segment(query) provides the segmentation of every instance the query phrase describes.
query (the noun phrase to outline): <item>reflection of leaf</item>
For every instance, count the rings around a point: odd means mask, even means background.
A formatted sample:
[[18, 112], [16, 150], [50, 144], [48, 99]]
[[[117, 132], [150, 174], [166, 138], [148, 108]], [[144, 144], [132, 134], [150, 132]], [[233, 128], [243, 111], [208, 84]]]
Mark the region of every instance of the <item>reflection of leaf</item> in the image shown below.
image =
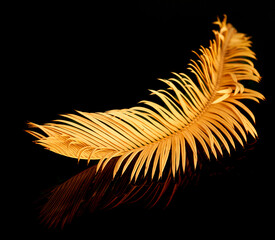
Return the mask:
[[[115, 206], [124, 202], [128, 202], [134, 196], [140, 198], [146, 197], [155, 203], [169, 189], [171, 197], [177, 188], [191, 172], [195, 170], [201, 157], [210, 158], [212, 154], [216, 159], [226, 151], [230, 154], [230, 144], [235, 148], [235, 142], [239, 142], [242, 146], [247, 139], [247, 133], [257, 138], [257, 132], [247, 116], [255, 121], [254, 115], [240, 100], [249, 99], [259, 102], [259, 99], [264, 99], [263, 95], [243, 85], [244, 81], [251, 80], [259, 83], [260, 77], [251, 60], [255, 58], [255, 54], [248, 48], [252, 45], [248, 37], [239, 32], [230, 24], [226, 24], [226, 16], [223, 21], [217, 20], [216, 24], [220, 27], [220, 31], [214, 31], [215, 39], [211, 41], [209, 48], [201, 47], [197, 62], [192, 60], [189, 69], [193, 73], [195, 81], [185, 74], [181, 73], [174, 73], [174, 77], [167, 80], [161, 79], [169, 88], [156, 91], [151, 89], [152, 94], [158, 96], [162, 101], [164, 106], [151, 101], [141, 101], [145, 106], [140, 105], [132, 108], [96, 113], [76, 112], [79, 114], [69, 114], [63, 115], [64, 119], [43, 125], [31, 123], [30, 126], [39, 128], [44, 134], [32, 131], [28, 131], [39, 139], [36, 142], [54, 152], [73, 158], [90, 160], [99, 160], [97, 165], [84, 171], [53, 190], [49, 200], [42, 212], [50, 225], [70, 221], [72, 216], [83, 206], [82, 202], [90, 203], [90, 208], [101, 207], [108, 205]], [[117, 187], [121, 188], [121, 192], [111, 198], [112, 190]]]

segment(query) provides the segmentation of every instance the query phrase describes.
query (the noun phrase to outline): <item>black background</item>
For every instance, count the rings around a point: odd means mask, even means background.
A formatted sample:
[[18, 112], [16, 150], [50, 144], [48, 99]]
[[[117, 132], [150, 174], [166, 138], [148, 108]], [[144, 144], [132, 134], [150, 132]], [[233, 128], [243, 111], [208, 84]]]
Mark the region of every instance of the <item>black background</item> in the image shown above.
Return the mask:
[[[129, 1], [125, 3], [114, 1], [87, 5], [66, 2], [62, 4], [39, 2], [11, 6], [8, 21], [8, 54], [5, 62], [8, 64], [7, 90], [9, 94], [9, 114], [16, 123], [16, 130], [20, 137], [13, 137], [8, 142], [11, 146], [8, 162], [12, 165], [7, 168], [12, 185], [8, 187], [11, 192], [8, 199], [12, 206], [8, 207], [10, 221], [11, 233], [24, 232], [38, 237], [52, 232], [62, 234], [74, 232], [90, 234], [89, 237], [123, 236], [130, 237], [161, 236], [166, 233], [173, 234], [182, 237], [189, 233], [195, 236], [199, 234], [218, 235], [222, 238], [233, 233], [258, 233], [263, 234], [271, 227], [266, 222], [275, 212], [271, 209], [272, 173], [274, 131], [272, 113], [274, 112], [272, 87], [274, 63], [271, 59], [274, 35], [274, 3], [270, 1], [171, 1]], [[150, 98], [148, 89], [159, 89], [165, 87], [156, 78], [169, 78], [172, 72], [185, 72], [190, 58], [195, 58], [192, 50], [198, 51], [200, 45], [207, 47], [213, 37], [212, 29], [216, 28], [212, 23], [218, 16], [222, 18], [226, 13], [229, 21], [240, 31], [252, 36], [253, 48], [257, 55], [258, 61], [254, 63], [263, 78], [258, 88], [266, 97], [268, 101], [251, 105], [256, 117], [256, 128], [259, 134], [259, 140], [252, 151], [241, 150], [230, 159], [225, 159], [221, 163], [212, 163], [207, 167], [209, 174], [203, 174], [198, 183], [188, 189], [180, 191], [168, 209], [119, 208], [109, 211], [98, 212], [93, 215], [79, 218], [62, 230], [50, 230], [40, 225], [37, 218], [36, 201], [46, 189], [61, 182], [87, 167], [84, 163], [77, 164], [76, 160], [56, 155], [32, 143], [33, 138], [24, 132], [27, 121], [43, 124], [57, 118], [58, 114], [71, 113], [75, 110], [92, 112], [131, 107], [141, 100]]]

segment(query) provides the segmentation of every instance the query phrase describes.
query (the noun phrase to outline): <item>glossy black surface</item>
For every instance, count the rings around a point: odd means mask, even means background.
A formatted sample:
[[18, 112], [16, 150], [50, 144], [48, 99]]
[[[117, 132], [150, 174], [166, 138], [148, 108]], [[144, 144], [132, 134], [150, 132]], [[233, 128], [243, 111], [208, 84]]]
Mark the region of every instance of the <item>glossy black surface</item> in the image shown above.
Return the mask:
[[[12, 117], [16, 122], [16, 130], [20, 137], [13, 136], [7, 143], [13, 146], [5, 160], [10, 164], [7, 170], [9, 174], [11, 206], [10, 211], [12, 233], [17, 231], [40, 236], [49, 232], [72, 233], [89, 233], [91, 238], [96, 238], [98, 233], [102, 237], [126, 237], [161, 236], [165, 233], [178, 234], [183, 238], [187, 233], [196, 236], [197, 234], [218, 235], [222, 238], [231, 232], [248, 234], [254, 231], [262, 233], [270, 228], [265, 221], [272, 210], [271, 205], [274, 151], [273, 91], [274, 77], [271, 57], [274, 46], [273, 40], [274, 8], [272, 1], [218, 1], [129, 1], [125, 4], [120, 3], [100, 1], [100, 4], [85, 5], [69, 3], [59, 4], [38, 3], [32, 4], [21, 4], [14, 7], [13, 17], [10, 21], [10, 53], [8, 57], [11, 67], [8, 83], [10, 109], [13, 113]], [[243, 151], [240, 147], [236, 154], [220, 163], [211, 162], [202, 173], [198, 182], [185, 190], [179, 190], [170, 206], [166, 210], [124, 207], [80, 217], [62, 230], [48, 230], [39, 224], [37, 217], [37, 200], [46, 189], [61, 182], [88, 167], [83, 163], [77, 164], [76, 160], [54, 154], [31, 142], [33, 138], [23, 131], [27, 128], [26, 122], [30, 121], [42, 124], [58, 118], [58, 114], [71, 113], [75, 110], [93, 112], [135, 106], [139, 100], [150, 99], [148, 89], [159, 89], [165, 86], [155, 79], [171, 77], [170, 72], [181, 72], [190, 73], [186, 69], [190, 58], [195, 58], [192, 50], [198, 51], [200, 44], [208, 48], [209, 40], [213, 38], [212, 29], [217, 16], [223, 17], [224, 12], [228, 17], [228, 22], [232, 23], [238, 30], [252, 36], [253, 48], [259, 60], [254, 64], [264, 78], [257, 88], [266, 96], [267, 101], [260, 104], [252, 103], [251, 108], [256, 117], [256, 126], [259, 136], [259, 140], [251, 151]]]

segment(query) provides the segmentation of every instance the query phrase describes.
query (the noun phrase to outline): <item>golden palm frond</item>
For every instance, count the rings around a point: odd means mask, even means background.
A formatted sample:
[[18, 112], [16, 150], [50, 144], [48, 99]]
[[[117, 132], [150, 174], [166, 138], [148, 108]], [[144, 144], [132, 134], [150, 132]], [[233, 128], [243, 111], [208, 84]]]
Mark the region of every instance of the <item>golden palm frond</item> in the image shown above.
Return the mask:
[[[230, 153], [231, 149], [230, 145], [235, 149], [235, 141], [243, 145], [249, 134], [256, 139], [257, 133], [251, 121], [255, 122], [255, 117], [251, 111], [241, 100], [250, 99], [257, 102], [265, 97], [260, 93], [244, 86], [244, 82], [248, 80], [259, 82], [260, 77], [251, 60], [256, 59], [254, 52], [250, 50], [251, 42], [245, 34], [237, 32], [233, 26], [227, 22], [226, 15], [222, 21], [218, 20], [214, 23], [219, 26], [219, 31], [214, 30], [215, 39], [210, 42], [210, 48], [201, 47], [197, 62], [192, 59], [188, 69], [192, 72], [193, 81], [188, 75], [181, 73], [174, 73], [172, 79], [158, 79], [168, 85], [168, 89], [151, 90], [152, 94], [157, 96], [163, 101], [162, 105], [152, 101], [141, 101], [140, 105], [127, 109], [113, 110], [105, 112], [90, 113], [77, 111], [77, 114], [70, 114], [62, 115], [63, 119], [43, 125], [30, 123], [30, 127], [36, 127], [43, 131], [43, 134], [32, 131], [27, 131], [38, 138], [37, 143], [56, 153], [81, 160], [86, 159], [88, 163], [92, 160], [99, 160], [95, 168], [86, 170], [84, 175], [79, 175], [69, 180], [75, 184], [74, 191], [69, 182], [51, 195], [60, 197], [60, 191], [73, 191], [73, 196], [77, 196], [77, 183], [81, 187], [93, 178], [101, 174], [109, 176], [110, 182], [120, 178], [127, 179], [123, 184], [134, 184], [140, 179], [148, 179], [156, 185], [149, 185], [153, 188], [157, 186], [157, 182], [164, 178], [175, 179], [179, 177], [183, 179], [188, 164], [192, 164], [195, 170], [199, 159], [198, 148], [202, 149], [206, 157], [222, 155], [225, 150]], [[57, 216], [61, 218], [64, 212], [54, 215], [53, 211], [55, 202], [51, 202], [52, 213], [48, 213], [48, 219], [52, 219]], [[126, 200], [130, 195], [129, 191], [119, 199], [115, 205]], [[165, 169], [168, 165], [170, 174], [165, 175]], [[131, 194], [135, 195], [136, 190], [130, 189]], [[69, 198], [63, 198], [63, 203]], [[95, 193], [101, 195], [102, 193], [95, 191]]]

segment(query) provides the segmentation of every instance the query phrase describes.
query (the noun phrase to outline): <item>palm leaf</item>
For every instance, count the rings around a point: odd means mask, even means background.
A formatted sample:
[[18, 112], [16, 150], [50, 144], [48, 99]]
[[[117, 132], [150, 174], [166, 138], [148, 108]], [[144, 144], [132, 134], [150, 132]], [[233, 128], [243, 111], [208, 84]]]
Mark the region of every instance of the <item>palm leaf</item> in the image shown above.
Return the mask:
[[[257, 102], [265, 97], [260, 93], [245, 87], [245, 81], [249, 80], [259, 82], [260, 77], [251, 60], [256, 58], [251, 49], [251, 42], [245, 34], [238, 33], [234, 27], [228, 23], [225, 15], [223, 21], [218, 20], [214, 23], [219, 26], [219, 31], [214, 30], [215, 39], [211, 41], [209, 48], [201, 47], [200, 54], [196, 53], [198, 60], [191, 60], [189, 66], [193, 79], [182, 73], [173, 73], [173, 77], [169, 79], [158, 79], [169, 87], [157, 91], [151, 90], [152, 95], [159, 97], [163, 104], [145, 100], [140, 102], [138, 106], [127, 109], [113, 110], [105, 112], [90, 113], [77, 111], [77, 114], [70, 114], [62, 115], [63, 119], [43, 125], [30, 123], [30, 127], [38, 128], [43, 131], [43, 134], [33, 131], [27, 131], [37, 138], [36, 142], [53, 152], [80, 160], [84, 159], [88, 161], [99, 160], [92, 176], [106, 174], [106, 167], [112, 162], [112, 168], [108, 167], [108, 171], [112, 176], [110, 181], [120, 178], [127, 179], [127, 184], [133, 186], [140, 179], [146, 179], [153, 182], [170, 181], [186, 174], [187, 165], [196, 169], [200, 157], [198, 149], [202, 149], [206, 158], [217, 157], [226, 151], [230, 153], [232, 147], [235, 148], [235, 141], [243, 145], [249, 134], [256, 139], [257, 133], [251, 121], [255, 122], [255, 118], [252, 112], [241, 101], [246, 98]], [[131, 195], [135, 195], [132, 188], [115, 204], [123, 202]], [[73, 186], [69, 184], [62, 191], [68, 191]], [[167, 166], [169, 168], [168, 175], [164, 173]], [[54, 197], [60, 190], [55, 189]], [[78, 194], [74, 189], [74, 196]], [[79, 180], [73, 182], [79, 184]]]

